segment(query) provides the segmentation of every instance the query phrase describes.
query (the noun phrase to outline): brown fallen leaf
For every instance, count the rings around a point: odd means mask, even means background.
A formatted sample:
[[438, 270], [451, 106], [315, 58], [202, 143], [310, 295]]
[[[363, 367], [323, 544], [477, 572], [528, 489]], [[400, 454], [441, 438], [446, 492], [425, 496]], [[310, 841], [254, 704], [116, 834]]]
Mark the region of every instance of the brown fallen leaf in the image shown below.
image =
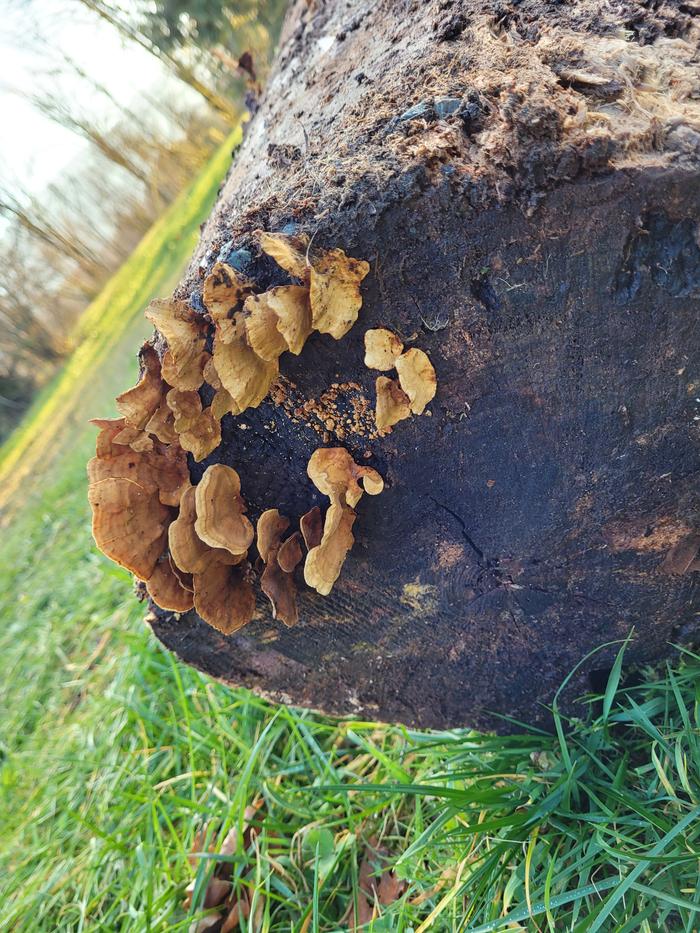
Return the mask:
[[348, 915], [348, 928], [355, 932], [381, 915], [381, 907], [386, 907], [398, 900], [406, 889], [406, 883], [398, 879], [393, 871], [387, 867], [390, 854], [385, 847], [378, 846], [376, 838], [372, 837], [367, 844], [359, 871], [357, 899], [357, 912], [354, 903], [351, 903]]

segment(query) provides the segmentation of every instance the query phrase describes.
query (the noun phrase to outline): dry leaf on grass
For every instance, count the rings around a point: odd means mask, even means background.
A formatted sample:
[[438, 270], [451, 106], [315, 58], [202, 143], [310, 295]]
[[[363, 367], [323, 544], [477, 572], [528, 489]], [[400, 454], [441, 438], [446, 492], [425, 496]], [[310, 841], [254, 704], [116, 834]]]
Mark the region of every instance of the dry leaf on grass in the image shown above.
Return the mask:
[[370, 923], [381, 915], [381, 907], [386, 907], [398, 900], [406, 889], [406, 883], [398, 879], [393, 871], [388, 868], [389, 854], [387, 849], [377, 845], [376, 839], [372, 838], [368, 843], [359, 870], [357, 901], [357, 912], [352, 902], [348, 916], [348, 928], [352, 931], [357, 931], [365, 925]]

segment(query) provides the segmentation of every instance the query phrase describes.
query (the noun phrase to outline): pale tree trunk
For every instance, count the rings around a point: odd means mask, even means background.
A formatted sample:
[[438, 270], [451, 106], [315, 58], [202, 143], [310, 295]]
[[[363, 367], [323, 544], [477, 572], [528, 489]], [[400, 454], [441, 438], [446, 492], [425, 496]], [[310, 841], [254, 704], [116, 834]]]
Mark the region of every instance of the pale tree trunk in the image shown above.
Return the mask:
[[[583, 0], [578, 3], [366, 0], [299, 3], [290, 11], [271, 79], [178, 294], [200, 307], [202, 280], [217, 258], [249, 249], [258, 285], [275, 284], [273, 262], [260, 256], [252, 231], [300, 230], [371, 264], [359, 321], [342, 341], [314, 334], [299, 357], [282, 357], [283, 390], [240, 418], [225, 418], [223, 447], [191, 472], [195, 482], [210, 462], [224, 461], [239, 470], [252, 519], [271, 506], [293, 517], [325, 502], [305, 476], [306, 463], [316, 446], [339, 444], [386, 477], [386, 490], [358, 505], [355, 546], [331, 595], [323, 598], [301, 584], [300, 623], [290, 630], [272, 620], [264, 597], [256, 620], [235, 636], [223, 637], [191, 613], [178, 618], [160, 611], [152, 626], [160, 639], [188, 663], [229, 682], [323, 711], [432, 727], [508, 728], [495, 713], [541, 723], [563, 677], [592, 649], [635, 633], [627, 657], [653, 661], [696, 635], [700, 495], [697, 440], [700, 385], [700, 256], [697, 219], [700, 215], [700, 72], [692, 59], [699, 35], [688, 6]], [[363, 366], [363, 332], [382, 325], [430, 354], [439, 384], [429, 416], [411, 417], [382, 438], [370, 430], [376, 373]], [[581, 667], [561, 702], [565, 708], [610, 666], [618, 645], [601, 650]], [[319, 415], [303, 411], [304, 401], [319, 400], [334, 383], [335, 410], [326, 396]], [[369, 411], [338, 434], [342, 414]]]

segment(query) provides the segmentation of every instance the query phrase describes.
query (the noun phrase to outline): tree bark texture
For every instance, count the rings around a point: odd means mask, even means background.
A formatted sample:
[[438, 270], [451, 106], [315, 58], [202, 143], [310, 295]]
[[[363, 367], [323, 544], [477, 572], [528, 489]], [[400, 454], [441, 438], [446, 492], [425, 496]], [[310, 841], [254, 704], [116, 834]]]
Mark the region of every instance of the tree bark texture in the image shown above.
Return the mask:
[[[300, 623], [290, 630], [273, 621], [263, 596], [255, 620], [238, 634], [225, 638], [195, 616], [155, 611], [154, 632], [181, 659], [225, 681], [324, 712], [431, 727], [512, 728], [503, 716], [543, 724], [561, 679], [592, 650], [608, 644], [581, 665], [560, 702], [565, 710], [609, 667], [622, 639], [633, 633], [627, 659], [653, 662], [698, 633], [700, 348], [700, 70], [697, 57], [699, 10], [687, 4], [585, 1], [577, 3], [374, 0], [319, 0], [290, 9], [273, 74], [177, 295], [201, 309], [202, 280], [217, 259], [247, 259], [262, 288], [288, 280], [256, 247], [252, 231], [305, 231], [323, 248], [337, 247], [372, 264], [358, 323], [342, 341], [315, 333], [299, 357], [283, 356], [280, 383], [259, 408], [224, 420], [223, 446], [202, 464], [190, 464], [193, 482], [212, 461], [236, 466], [253, 521], [267, 507], [297, 517], [324, 500], [306, 477], [306, 463], [318, 445], [343, 446], [386, 478], [386, 491], [359, 504], [354, 548], [331, 595], [324, 598], [300, 584]], [[430, 354], [439, 384], [429, 414], [403, 421], [386, 437], [378, 437], [373, 422], [375, 372], [363, 366], [363, 334], [369, 327], [387, 327]]]

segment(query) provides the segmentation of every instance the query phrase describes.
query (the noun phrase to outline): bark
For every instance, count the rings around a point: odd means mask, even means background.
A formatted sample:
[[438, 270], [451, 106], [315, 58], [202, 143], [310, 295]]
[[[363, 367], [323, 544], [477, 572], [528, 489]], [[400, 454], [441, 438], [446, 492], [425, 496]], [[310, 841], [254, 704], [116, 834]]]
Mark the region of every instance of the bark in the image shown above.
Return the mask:
[[[542, 723], [561, 679], [592, 650], [633, 634], [628, 659], [649, 662], [697, 636], [699, 512], [698, 432], [700, 269], [700, 124], [697, 16], [688, 4], [497, 2], [414, 2], [365, 0], [351, 5], [329, 1], [297, 4], [290, 12], [266, 92], [177, 295], [201, 308], [201, 282], [217, 258], [247, 248], [259, 285], [276, 284], [274, 264], [259, 255], [251, 234], [255, 230], [304, 229], [322, 247], [338, 247], [371, 263], [360, 320], [344, 340], [314, 335], [299, 358], [283, 357], [281, 385], [258, 409], [224, 421], [224, 442], [209, 460], [191, 467], [194, 482], [210, 462], [224, 461], [238, 468], [252, 519], [271, 506], [293, 517], [324, 501], [305, 476], [309, 456], [321, 444], [341, 445], [386, 477], [386, 492], [359, 503], [355, 546], [331, 595], [325, 599], [301, 586], [300, 624], [290, 630], [272, 621], [263, 597], [257, 619], [236, 636], [222, 637], [191, 613], [178, 618], [160, 611], [152, 625], [158, 637], [184, 660], [230, 683], [244, 685], [290, 704], [425, 727], [511, 728], [500, 716]], [[388, 437], [377, 437], [372, 420], [375, 373], [363, 367], [363, 333], [376, 325], [388, 327], [431, 355], [439, 387], [429, 415], [401, 422]], [[565, 709], [609, 667], [619, 645], [611, 645], [584, 662], [560, 702]], [[353, 426], [337, 429], [345, 412]]]

